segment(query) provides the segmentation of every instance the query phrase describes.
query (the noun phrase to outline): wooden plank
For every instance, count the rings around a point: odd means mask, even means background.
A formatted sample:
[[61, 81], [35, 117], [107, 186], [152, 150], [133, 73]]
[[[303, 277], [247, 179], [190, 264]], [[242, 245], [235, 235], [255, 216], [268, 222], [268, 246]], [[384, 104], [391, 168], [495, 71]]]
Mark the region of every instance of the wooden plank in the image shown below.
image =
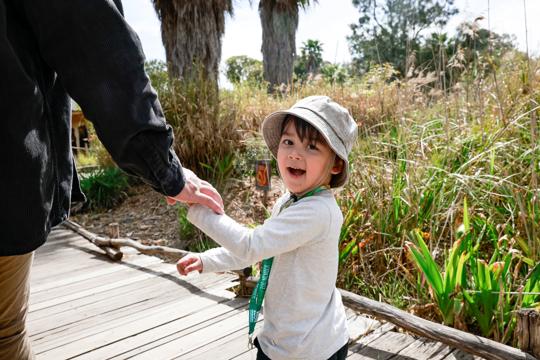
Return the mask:
[[159, 273], [166, 274], [166, 271], [171, 271], [170, 264], [160, 264], [156, 267], [154, 267], [152, 272], [142, 273], [144, 272], [137, 272], [128, 277], [125, 277], [113, 282], [108, 282], [89, 288], [84, 288], [80, 286], [75, 291], [65, 292], [58, 296], [50, 292], [40, 293], [30, 297], [29, 310], [32, 311], [62, 303], [72, 301], [79, 298], [90, 296], [98, 292], [102, 292], [114, 289], [114, 288], [137, 282], [145, 279], [155, 277]]
[[162, 261], [154, 257], [137, 257], [128, 263], [124, 262], [120, 262], [115, 264], [110, 264], [110, 266], [105, 266], [93, 267], [85, 271], [75, 272], [71, 271], [55, 279], [53, 279], [32, 285], [32, 294], [36, 294], [47, 290], [77, 283], [94, 278], [102, 277], [106, 275], [110, 275], [121, 270], [126, 269], [126, 266], [133, 267], [140, 267], [144, 268], [153, 264], [161, 263]]
[[35, 311], [63, 303], [70, 302], [82, 298], [94, 295], [94, 294], [113, 290], [118, 287], [136, 283], [146, 279], [155, 278], [159, 276], [165, 277], [169, 277], [171, 276], [169, 272], [173, 271], [170, 264], [160, 264], [158, 267], [154, 268], [152, 272], [143, 272], [112, 283], [108, 283], [92, 288], [81, 290], [80, 292], [68, 294], [67, 295], [45, 300], [36, 303], [35, 301], [30, 303], [29, 311]]
[[[83, 306], [66, 308], [64, 312], [58, 312], [49, 316], [43, 316], [36, 320], [30, 314], [27, 324], [28, 330], [31, 334], [33, 340], [63, 331], [72, 331], [73, 326], [90, 326], [90, 322], [102, 321], [107, 322], [113, 318], [122, 316], [122, 313], [137, 311], [143, 311], [148, 308], [152, 308], [160, 304], [165, 304], [209, 288], [223, 290], [229, 287], [231, 283], [228, 277], [219, 277], [201, 276], [199, 281], [193, 281], [187, 286], [166, 286], [162, 283], [154, 284], [149, 283], [147, 287], [143, 286], [130, 292], [107, 297], [95, 302], [91, 302]], [[192, 286], [197, 289], [195, 292]]]
[[360, 338], [353, 343], [350, 343], [348, 353], [348, 357], [359, 351], [364, 347], [365, 347], [370, 343], [381, 337], [388, 332], [395, 329], [395, 325], [388, 323], [384, 323], [383, 325], [376, 329], [372, 332]]
[[[177, 324], [173, 324], [174, 328], [172, 333], [170, 329], [162, 328], [158, 329], [159, 333], [157, 333], [162, 335], [159, 339], [151, 341], [146, 340], [143, 344], [139, 343], [134, 345], [130, 351], [115, 356], [114, 359], [126, 359], [156, 351], [156, 349], [171, 342], [192, 334], [197, 333], [201, 329], [203, 329], [215, 323], [228, 321], [228, 319], [240, 313], [243, 313], [247, 303], [247, 299], [242, 299], [236, 298], [239, 306], [229, 311], [221, 311], [219, 315], [212, 315], [218, 308], [212, 308], [208, 310], [210, 313], [202, 317], [200, 313], [194, 313], [188, 318]], [[179, 348], [182, 349], [182, 344], [179, 344]], [[157, 357], [161, 357], [159, 354]], [[154, 337], [153, 335], [150, 340]]]
[[347, 318], [347, 323], [350, 341], [354, 341], [367, 334], [372, 332], [378, 328], [382, 325], [378, 320], [372, 319], [360, 314], [351, 308], [345, 307], [345, 310]]
[[[68, 250], [64, 253], [58, 254], [58, 258], [47, 259], [47, 262], [35, 262], [32, 267], [32, 271], [31, 282], [35, 284], [44, 282], [50, 279], [54, 279], [71, 272], [83, 272], [93, 267], [110, 266], [118, 263], [111, 260], [103, 253], [98, 249], [89, 249], [84, 246], [78, 246]], [[138, 257], [138, 255], [132, 255], [123, 260], [128, 262]]]
[[[84, 309], [84, 307], [96, 303], [106, 301], [107, 299], [119, 296], [127, 296], [132, 293], [142, 291], [146, 292], [147, 287], [158, 289], [162, 287], [161, 283], [156, 282], [154, 278], [147, 278], [140, 281], [123, 285], [107, 291], [99, 292], [95, 292], [90, 296], [75, 299], [69, 302], [62, 302], [48, 307], [44, 307], [37, 309], [30, 309], [28, 321], [37, 320], [46, 317], [51, 316], [75, 309]], [[171, 274], [174, 274], [173, 270], [171, 268]]]
[[493, 358], [488, 357], [484, 358], [484, 357], [477, 356], [464, 352], [460, 350], [455, 350], [449, 354], [445, 357], [442, 359], [447, 360], [480, 360], [485, 359], [490, 360]]
[[393, 358], [395, 354], [399, 352], [414, 342], [414, 338], [405, 334], [389, 331], [376, 339], [357, 349], [354, 349], [348, 359], [355, 360], [370, 360], [375, 359], [384, 360]]
[[[231, 306], [220, 304], [216, 305], [216, 299], [212, 297], [201, 297], [192, 295], [162, 306], [151, 307], [145, 311], [105, 322], [101, 321], [93, 326], [83, 326], [50, 339], [44, 343], [34, 342], [34, 352], [38, 355], [40, 360], [70, 358], [91, 352], [105, 345], [112, 344], [163, 325], [174, 322], [180, 326], [187, 316], [199, 314], [203, 309], [220, 305], [223, 311], [231, 311]], [[222, 298], [222, 302], [228, 299]]]
[[[206, 308], [176, 321], [170, 322], [161, 326], [152, 328], [147, 331], [95, 350], [78, 358], [79, 360], [103, 359], [104, 357], [118, 359], [125, 359], [138, 354], [150, 351], [157, 347], [206, 327], [218, 322], [228, 321], [228, 319], [239, 311], [241, 312], [245, 309], [247, 301], [244, 299], [237, 298], [225, 303]], [[160, 352], [156, 357], [164, 357]], [[212, 339], [201, 339], [208, 341], [212, 343]], [[208, 343], [203, 343], [203, 347], [208, 346]]]
[[[158, 259], [139, 259], [147, 262], [147, 266], [143, 267], [134, 264], [124, 263], [119, 263], [112, 267], [117, 271], [103, 273], [94, 277], [90, 277], [82, 280], [73, 282], [58, 280], [59, 286], [45, 289], [36, 293], [32, 292], [29, 302], [30, 306], [54, 299], [79, 293], [88, 289], [96, 289], [104, 284], [112, 285], [118, 282], [134, 277], [142, 275], [153, 275], [158, 276], [162, 273], [170, 274], [171, 270], [174, 270], [174, 266], [162, 262]], [[81, 273], [79, 277], [85, 277]], [[47, 287], [44, 283], [42, 287]]]
[[224, 335], [239, 330], [246, 326], [247, 320], [245, 308], [230, 311], [231, 316], [224, 321], [216, 321], [203, 327], [199, 328], [195, 331], [191, 328], [189, 333], [181, 334], [176, 338], [166, 343], [159, 346], [154, 346], [146, 351], [133, 356], [133, 359], [143, 360], [144, 359], [153, 360], [157, 357], [160, 358], [169, 359], [182, 356], [205, 344], [220, 338]]
[[244, 352], [239, 355], [232, 358], [230, 359], [239, 360], [256, 360], [257, 353], [257, 349], [251, 349], [249, 350]]
[[[248, 326], [247, 319], [244, 327], [237, 331], [233, 332], [202, 346], [180, 356], [174, 359], [197, 360], [203, 360], [212, 359], [216, 360], [221, 359], [232, 359], [250, 350], [248, 346]], [[257, 322], [255, 330], [257, 332], [262, 326], [262, 319]], [[246, 319], [248, 315], [246, 314]]]
[[454, 350], [444, 344], [427, 339], [424, 338], [416, 339], [416, 340], [397, 354], [397, 356], [393, 357], [392, 360], [409, 360], [413, 359], [418, 360], [442, 360]]

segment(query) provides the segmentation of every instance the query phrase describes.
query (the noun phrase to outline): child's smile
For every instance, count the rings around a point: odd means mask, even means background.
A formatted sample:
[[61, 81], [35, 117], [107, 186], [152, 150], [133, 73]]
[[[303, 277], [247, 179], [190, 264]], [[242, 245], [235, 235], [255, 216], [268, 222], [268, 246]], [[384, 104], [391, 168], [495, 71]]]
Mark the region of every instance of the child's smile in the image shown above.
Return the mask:
[[305, 174], [306, 171], [302, 169], [298, 168], [291, 167], [287, 167], [287, 169], [291, 176], [295, 177], [299, 177], [304, 174]]
[[301, 140], [292, 121], [285, 126], [279, 145], [277, 155], [278, 168], [285, 184], [289, 191], [295, 194], [301, 195], [319, 186], [329, 184], [332, 174], [337, 173], [342, 169], [336, 170], [335, 161], [337, 158], [334, 152], [323, 139], [316, 140], [305, 138]]

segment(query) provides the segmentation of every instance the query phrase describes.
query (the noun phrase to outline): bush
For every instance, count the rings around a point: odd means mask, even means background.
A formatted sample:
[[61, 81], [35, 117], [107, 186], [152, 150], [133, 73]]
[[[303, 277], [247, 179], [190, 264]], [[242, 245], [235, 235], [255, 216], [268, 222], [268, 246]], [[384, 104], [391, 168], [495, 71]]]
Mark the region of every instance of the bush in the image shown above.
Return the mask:
[[129, 186], [128, 177], [119, 168], [113, 167], [109, 167], [94, 171], [84, 176], [81, 180], [81, 188], [87, 198], [87, 205], [84, 207], [94, 210], [108, 209], [117, 205], [127, 197], [126, 192]]

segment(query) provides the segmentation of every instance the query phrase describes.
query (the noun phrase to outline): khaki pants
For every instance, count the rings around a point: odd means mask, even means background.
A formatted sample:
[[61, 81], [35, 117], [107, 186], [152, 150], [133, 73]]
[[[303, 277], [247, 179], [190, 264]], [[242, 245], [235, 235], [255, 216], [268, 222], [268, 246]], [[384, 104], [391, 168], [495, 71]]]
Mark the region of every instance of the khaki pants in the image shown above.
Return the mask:
[[25, 255], [0, 257], [0, 360], [26, 360], [34, 358], [31, 348], [30, 341], [26, 332], [25, 322], [27, 313], [30, 284], [30, 273], [33, 257], [33, 252]]

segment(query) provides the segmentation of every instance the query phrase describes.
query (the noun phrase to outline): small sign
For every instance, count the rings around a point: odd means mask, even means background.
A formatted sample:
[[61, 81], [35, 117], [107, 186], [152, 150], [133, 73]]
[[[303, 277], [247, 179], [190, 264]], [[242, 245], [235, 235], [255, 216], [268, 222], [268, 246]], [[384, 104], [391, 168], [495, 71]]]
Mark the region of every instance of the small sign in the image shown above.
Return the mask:
[[266, 160], [255, 160], [255, 184], [257, 189], [262, 190], [269, 191], [271, 187], [270, 177], [271, 173], [271, 164], [270, 160], [264, 159]]

